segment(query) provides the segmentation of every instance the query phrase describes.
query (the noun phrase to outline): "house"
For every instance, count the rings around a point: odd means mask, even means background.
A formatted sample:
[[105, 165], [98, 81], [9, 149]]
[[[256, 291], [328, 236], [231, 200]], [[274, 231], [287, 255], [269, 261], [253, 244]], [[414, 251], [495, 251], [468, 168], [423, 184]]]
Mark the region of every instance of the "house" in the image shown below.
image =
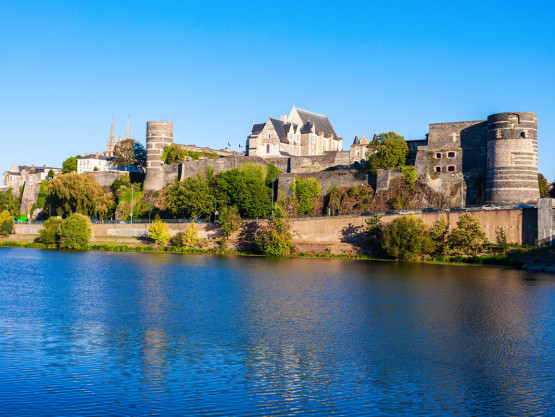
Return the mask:
[[343, 137], [338, 137], [327, 115], [323, 115], [296, 108], [294, 105], [289, 115], [283, 115], [278, 119], [270, 118], [264, 123], [253, 124], [250, 135], [247, 137], [246, 156], [270, 157], [289, 156], [305, 156], [322, 155], [326, 152], [343, 150]]

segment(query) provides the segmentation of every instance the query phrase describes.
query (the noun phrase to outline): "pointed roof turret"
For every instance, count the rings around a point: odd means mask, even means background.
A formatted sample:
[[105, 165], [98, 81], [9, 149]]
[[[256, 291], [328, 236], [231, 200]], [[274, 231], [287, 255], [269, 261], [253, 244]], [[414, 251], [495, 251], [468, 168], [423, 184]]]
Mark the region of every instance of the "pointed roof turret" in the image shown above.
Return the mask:
[[128, 117], [126, 133], [125, 139], [131, 139], [130, 134], [130, 124], [129, 117]]
[[110, 136], [110, 140], [111, 140], [115, 138], [114, 131], [114, 121], [112, 118], [111, 127]]

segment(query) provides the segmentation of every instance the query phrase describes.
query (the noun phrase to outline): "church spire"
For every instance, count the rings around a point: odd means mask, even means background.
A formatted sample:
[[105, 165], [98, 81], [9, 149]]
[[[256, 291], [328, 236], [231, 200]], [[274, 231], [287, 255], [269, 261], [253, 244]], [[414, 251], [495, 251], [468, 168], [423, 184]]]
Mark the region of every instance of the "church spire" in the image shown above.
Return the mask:
[[111, 153], [114, 151], [115, 143], [114, 126], [114, 122], [112, 118], [112, 120], [110, 133], [110, 137], [107, 143], [106, 150], [107, 153]]
[[125, 139], [131, 139], [130, 134], [130, 124], [129, 117], [128, 117], [126, 133]]

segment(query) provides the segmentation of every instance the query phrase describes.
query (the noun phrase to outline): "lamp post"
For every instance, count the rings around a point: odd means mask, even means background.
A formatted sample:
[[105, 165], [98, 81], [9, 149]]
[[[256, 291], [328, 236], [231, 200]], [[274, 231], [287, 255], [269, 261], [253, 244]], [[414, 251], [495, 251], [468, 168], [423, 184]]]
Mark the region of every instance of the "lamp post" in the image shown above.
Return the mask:
[[130, 222], [133, 223], [133, 197], [134, 187], [133, 189], [134, 184], [131, 184], [132, 191], [131, 198], [131, 203]]

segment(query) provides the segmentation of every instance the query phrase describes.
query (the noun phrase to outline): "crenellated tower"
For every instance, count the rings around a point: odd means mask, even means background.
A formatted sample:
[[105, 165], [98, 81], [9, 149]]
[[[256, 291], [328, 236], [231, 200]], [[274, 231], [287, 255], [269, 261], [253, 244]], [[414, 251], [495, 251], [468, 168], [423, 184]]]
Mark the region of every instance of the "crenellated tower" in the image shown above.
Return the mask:
[[487, 167], [486, 200], [501, 205], [512, 205], [516, 203], [536, 203], [539, 197], [539, 191], [537, 175], [537, 114], [525, 112], [514, 112], [512, 113], [501, 113], [490, 115], [487, 120]]
[[158, 190], [164, 188], [164, 170], [162, 156], [164, 147], [173, 144], [173, 123], [165, 121], [147, 121], [146, 138], [146, 149], [147, 153], [146, 174], [144, 186], [144, 190]]

